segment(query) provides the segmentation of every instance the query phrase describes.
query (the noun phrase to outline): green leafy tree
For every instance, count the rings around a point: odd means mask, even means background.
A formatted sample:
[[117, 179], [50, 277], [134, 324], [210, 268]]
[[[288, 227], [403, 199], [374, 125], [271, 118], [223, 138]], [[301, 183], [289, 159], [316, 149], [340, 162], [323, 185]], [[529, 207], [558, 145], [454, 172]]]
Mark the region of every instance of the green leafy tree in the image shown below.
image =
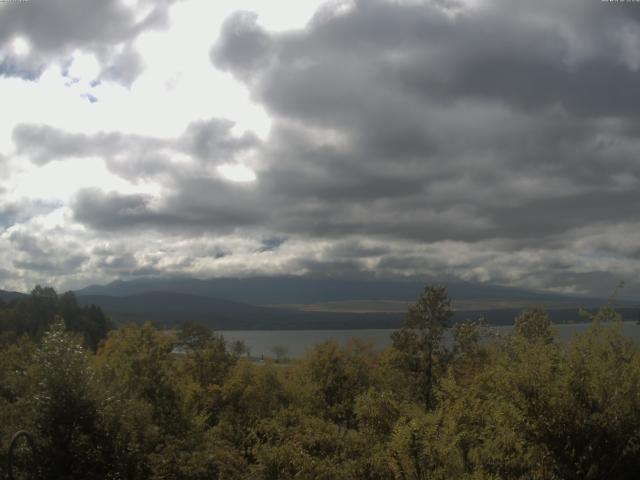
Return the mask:
[[425, 430], [433, 432], [425, 444], [425, 458], [430, 458], [431, 478], [589, 479], [632, 479], [639, 468], [640, 428], [640, 352], [637, 344], [622, 335], [620, 323], [604, 323], [610, 312], [602, 311], [603, 318], [597, 319], [588, 331], [568, 343], [555, 343], [545, 328], [546, 318], [538, 313], [528, 314], [524, 333], [516, 331], [511, 337], [490, 346], [481, 367], [469, 370], [466, 377], [459, 371], [450, 370], [440, 384], [438, 407], [429, 415]]
[[446, 354], [442, 344], [442, 338], [448, 326], [452, 315], [451, 302], [447, 295], [446, 287], [438, 286], [427, 286], [413, 305], [409, 307], [404, 327], [392, 334], [393, 349], [397, 352], [396, 364], [408, 374], [410, 380], [415, 386], [415, 394], [426, 408], [431, 408], [434, 404], [433, 388], [436, 378], [436, 370]]
[[182, 358], [183, 371], [192, 378], [200, 386], [204, 388], [210, 385], [221, 385], [226, 375], [238, 359], [228, 351], [226, 342], [223, 336], [215, 334], [205, 327], [199, 326], [195, 331], [192, 325], [186, 333], [184, 329], [179, 333], [178, 342], [184, 349]]
[[221, 391], [220, 404], [215, 406], [219, 411], [219, 422], [214, 429], [220, 438], [240, 451], [245, 460], [250, 463], [255, 461], [254, 450], [257, 441], [256, 432], [256, 426], [261, 420], [270, 418], [280, 410], [288, 405], [289, 399], [283, 387], [282, 381], [278, 371], [270, 362], [265, 365], [253, 365], [250, 361], [242, 359], [236, 364], [227, 378]]
[[392, 438], [389, 444], [390, 458], [389, 463], [395, 478], [400, 480], [426, 480], [432, 478], [432, 468], [429, 447], [432, 432], [426, 414], [422, 410], [401, 417], [394, 428]]
[[33, 290], [30, 296], [15, 300], [0, 310], [0, 340], [3, 336], [9, 341], [25, 334], [38, 341], [56, 318], [61, 317], [64, 321], [68, 331], [81, 333], [84, 339], [84, 344], [94, 350], [112, 327], [111, 322], [98, 306], [92, 305], [80, 307], [73, 292], [67, 292], [59, 296], [52, 287], [42, 287], [38, 285]]
[[207, 326], [191, 321], [183, 322], [178, 332], [177, 340], [177, 344], [188, 350], [195, 350], [203, 347], [213, 338], [213, 332]]
[[178, 335], [178, 347], [182, 349], [181, 354], [176, 356], [176, 362], [180, 375], [180, 388], [190, 407], [194, 410], [196, 415], [201, 415], [207, 426], [215, 425], [218, 412], [216, 407], [220, 398], [223, 384], [229, 372], [238, 360], [236, 356], [228, 351], [225, 339], [220, 335], [216, 335], [206, 327], [192, 323], [183, 325]]
[[340, 425], [350, 428], [356, 427], [357, 422], [355, 408], [356, 398], [361, 394], [367, 391], [371, 384], [372, 372], [375, 367], [375, 356], [371, 343], [354, 340], [350, 341], [343, 349], [332, 339], [316, 346], [294, 370], [289, 383], [294, 391], [291, 397], [299, 399], [304, 407]]
[[122, 398], [138, 399], [152, 405], [154, 422], [167, 432], [178, 433], [185, 427], [184, 407], [178, 386], [175, 363], [172, 352], [174, 347], [175, 339], [171, 336], [158, 331], [149, 322], [141, 326], [131, 325], [111, 332], [96, 356], [96, 363], [102, 382], [110, 387], [114, 396]]
[[33, 380], [33, 358], [37, 348], [36, 344], [28, 337], [24, 336], [0, 346], [0, 476], [3, 472], [3, 468], [7, 463], [7, 455], [10, 441], [14, 433], [20, 430], [26, 430], [33, 431], [35, 426], [34, 410], [32, 400], [38, 387]]
[[41, 347], [35, 352], [32, 380], [37, 387], [32, 402], [33, 426], [38, 448], [38, 461], [44, 478], [74, 479], [79, 478], [104, 478], [108, 467], [103, 453], [106, 442], [105, 433], [101, 427], [100, 414], [100, 402], [96, 393], [93, 373], [86, 355], [77, 338], [65, 330], [62, 320], [55, 322], [43, 338]]
[[250, 348], [246, 344], [243, 340], [236, 340], [231, 343], [230, 351], [233, 355], [237, 357], [246, 356], [250, 356], [251, 354]]
[[255, 448], [256, 461], [250, 468], [249, 479], [274, 480], [292, 480], [300, 478], [335, 480], [365, 479], [380, 480], [391, 478], [391, 472], [385, 459], [370, 441], [368, 437], [353, 429], [345, 429], [328, 420], [304, 413], [297, 408], [284, 409], [274, 417], [260, 422], [256, 429], [258, 442]]
[[276, 363], [282, 363], [287, 361], [287, 356], [288, 350], [285, 346], [279, 345], [275, 345], [272, 349], [273, 354], [275, 355], [275, 359]]
[[514, 334], [529, 341], [539, 341], [552, 342], [554, 339], [554, 331], [551, 319], [545, 311], [540, 308], [526, 310], [517, 317], [515, 321]]

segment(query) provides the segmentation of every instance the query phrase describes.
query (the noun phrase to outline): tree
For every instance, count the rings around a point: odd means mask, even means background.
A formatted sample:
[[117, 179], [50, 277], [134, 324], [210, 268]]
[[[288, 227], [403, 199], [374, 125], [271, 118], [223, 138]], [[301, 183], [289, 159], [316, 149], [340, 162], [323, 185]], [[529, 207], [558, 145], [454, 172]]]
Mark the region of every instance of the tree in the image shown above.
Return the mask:
[[287, 355], [288, 351], [287, 347], [280, 345], [275, 345], [271, 350], [275, 356], [276, 358], [276, 363], [281, 363], [287, 360]]
[[92, 305], [80, 307], [73, 292], [67, 292], [59, 296], [52, 287], [42, 287], [38, 285], [33, 290], [30, 296], [14, 300], [4, 308], [0, 309], [0, 332], [6, 338], [14, 338], [24, 334], [36, 340], [40, 339], [56, 317], [60, 317], [64, 320], [65, 328], [72, 332], [80, 332], [83, 336], [85, 345], [95, 350], [100, 342], [111, 328], [111, 324], [109, 320], [99, 307]]
[[392, 477], [387, 458], [374, 442], [370, 442], [370, 437], [354, 429], [345, 429], [328, 420], [307, 414], [296, 408], [288, 408], [282, 410], [272, 418], [266, 419], [259, 423], [256, 430], [258, 442], [254, 449], [256, 461], [251, 467], [250, 475], [244, 478], [259, 480], [287, 480], [304, 479], [349, 480], [353, 479], [386, 480]]
[[478, 371], [486, 364], [488, 352], [486, 347], [487, 339], [491, 336], [491, 332], [487, 331], [484, 319], [477, 321], [467, 321], [455, 324], [452, 330], [453, 334], [453, 342], [452, 355], [448, 367], [448, 372], [456, 376], [460, 381], [464, 381], [472, 376], [471, 372]]
[[254, 448], [257, 444], [256, 427], [258, 423], [275, 415], [281, 408], [286, 407], [289, 401], [281, 383], [280, 372], [269, 362], [265, 365], [256, 366], [248, 360], [242, 359], [232, 369], [225, 381], [216, 410], [219, 410], [219, 422], [214, 428], [214, 432], [224, 444], [231, 445], [241, 453], [246, 462], [255, 462]]
[[[39, 386], [34, 383], [31, 373], [33, 369], [33, 358], [36, 351], [36, 345], [29, 337], [23, 336], [5, 344], [0, 344], [0, 466], [4, 467], [7, 463], [9, 444], [14, 433], [20, 430], [34, 431], [33, 404], [33, 398]], [[0, 474], [4, 473], [0, 467]]]
[[37, 387], [33, 399], [32, 412], [34, 419], [35, 437], [39, 447], [38, 462], [43, 471], [43, 478], [71, 479], [76, 478], [104, 478], [107, 467], [104, 456], [106, 438], [101, 427], [100, 414], [100, 400], [96, 394], [92, 370], [78, 339], [66, 331], [62, 320], [57, 320], [43, 338], [42, 345], [35, 355], [32, 380]]
[[433, 395], [434, 375], [434, 370], [436, 363], [445, 353], [442, 347], [442, 338], [452, 315], [451, 302], [447, 295], [446, 286], [426, 286], [424, 290], [415, 303], [408, 310], [404, 327], [392, 334], [393, 347], [399, 354], [398, 359], [400, 368], [407, 370], [414, 381], [416, 386], [416, 393], [419, 399], [427, 409], [432, 408], [434, 401]]
[[546, 312], [540, 308], [536, 308], [523, 311], [515, 320], [514, 334], [523, 338], [529, 341], [543, 341], [548, 343], [553, 341], [553, 328], [551, 320]]
[[[467, 370], [467, 374], [451, 369], [439, 384], [439, 404], [430, 414], [423, 431], [434, 430], [425, 443], [426, 457], [431, 459], [431, 479], [465, 478], [564, 479], [634, 479], [640, 469], [640, 350], [636, 343], [622, 335], [620, 323], [604, 324], [599, 320], [607, 319], [610, 312], [605, 309], [587, 332], [566, 343], [548, 341], [547, 331], [534, 328], [536, 335], [528, 336], [517, 333], [489, 347], [485, 358], [477, 368]], [[534, 313], [526, 318], [531, 321], [544, 322], [544, 317]]]
[[180, 355], [176, 355], [176, 362], [179, 368], [181, 380], [181, 391], [186, 394], [189, 405], [204, 418], [207, 425], [213, 425], [216, 420], [217, 412], [215, 406], [224, 381], [232, 367], [236, 364], [238, 357], [228, 351], [225, 339], [220, 335], [215, 335], [208, 328], [199, 326], [195, 329], [193, 324], [187, 329], [183, 328], [179, 334], [179, 345], [183, 350]]
[[179, 344], [186, 349], [197, 349], [203, 347], [213, 337], [213, 333], [209, 327], [196, 322], [186, 321], [183, 322], [179, 331], [177, 339]]
[[239, 339], [232, 342], [230, 348], [232, 354], [236, 357], [240, 357], [245, 355], [249, 357], [251, 353], [249, 348], [243, 340]]
[[299, 401], [301, 406], [318, 416], [322, 416], [343, 427], [352, 428], [356, 426], [355, 402], [357, 397], [370, 387], [371, 375], [374, 365], [374, 353], [371, 343], [351, 339], [345, 347], [340, 347], [334, 339], [318, 344], [292, 371], [289, 387], [293, 389], [292, 397]]
[[113, 331], [96, 354], [96, 366], [103, 382], [109, 386], [111, 397], [134, 399], [151, 404], [153, 420], [163, 431], [178, 434], [186, 427], [181, 396], [178, 386], [175, 364], [172, 357], [174, 338], [155, 329], [149, 322], [142, 326], [132, 325]]

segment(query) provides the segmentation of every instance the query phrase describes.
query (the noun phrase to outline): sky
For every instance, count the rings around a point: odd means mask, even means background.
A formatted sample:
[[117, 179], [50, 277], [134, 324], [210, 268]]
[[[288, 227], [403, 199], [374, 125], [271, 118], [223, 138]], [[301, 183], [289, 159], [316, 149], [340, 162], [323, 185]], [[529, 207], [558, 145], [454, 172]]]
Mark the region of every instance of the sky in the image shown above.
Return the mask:
[[297, 275], [396, 278], [404, 277], [483, 282], [552, 291], [607, 296], [624, 280], [623, 297], [640, 297], [640, 3], [591, 0], [304, 0], [269, 2], [262, 0], [30, 0], [0, 4], [0, 289], [30, 290], [37, 282], [63, 289], [147, 276], [230, 277]]

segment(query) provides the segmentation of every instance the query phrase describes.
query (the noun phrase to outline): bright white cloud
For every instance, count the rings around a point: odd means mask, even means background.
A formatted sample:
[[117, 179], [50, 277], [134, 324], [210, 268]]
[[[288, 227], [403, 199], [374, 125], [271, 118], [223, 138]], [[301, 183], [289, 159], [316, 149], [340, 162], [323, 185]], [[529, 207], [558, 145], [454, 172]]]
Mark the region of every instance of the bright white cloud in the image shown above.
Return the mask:
[[[99, 77], [102, 66], [94, 53], [79, 51], [73, 53], [64, 76], [62, 64], [51, 64], [35, 82], [14, 78], [0, 77], [0, 102], [4, 110], [12, 114], [0, 116], [0, 152], [11, 159], [13, 150], [12, 131], [18, 124], [43, 124], [65, 131], [88, 134], [104, 131], [110, 131], [159, 137], [177, 137], [190, 122], [214, 117], [228, 118], [235, 122], [234, 132], [238, 134], [249, 130], [264, 139], [268, 134], [271, 122], [264, 109], [251, 100], [247, 88], [236, 81], [229, 74], [215, 70], [209, 59], [209, 49], [219, 34], [220, 26], [226, 17], [239, 8], [258, 11], [262, 24], [273, 29], [301, 28], [307, 22], [321, 1], [282, 2], [276, 6], [250, 0], [244, 2], [226, 1], [191, 0], [176, 4], [170, 11], [170, 26], [167, 30], [143, 32], [133, 45], [143, 59], [144, 72], [130, 88], [106, 81], [94, 86], [89, 83]], [[5, 176], [0, 183], [13, 185], [8, 194], [13, 198], [43, 198], [65, 202], [79, 189], [94, 186], [123, 193], [159, 191], [159, 185], [132, 185], [108, 171], [101, 159], [81, 159], [39, 167], [32, 166], [23, 159], [14, 159], [11, 178]], [[255, 172], [244, 165], [229, 164], [220, 168], [219, 173], [229, 181], [246, 182], [255, 180]], [[30, 45], [24, 37], [16, 37], [11, 45], [16, 55], [29, 55]], [[127, 7], [135, 7], [136, 0], [122, 0]], [[97, 103], [90, 103], [89, 98], [97, 98]]]
[[21, 37], [17, 37], [13, 40], [12, 45], [13, 53], [18, 56], [25, 56], [29, 54], [31, 50], [31, 47], [29, 43], [25, 38]]
[[256, 176], [254, 171], [245, 166], [241, 164], [223, 164], [217, 167], [218, 172], [226, 179], [235, 182], [252, 182], [256, 180]]
[[57, 200], [66, 203], [73, 197], [79, 188], [86, 188], [97, 187], [109, 191], [118, 191], [124, 193], [155, 193], [159, 192], [159, 186], [152, 184], [138, 183], [134, 185], [108, 171], [102, 159], [96, 158], [80, 158], [57, 162], [52, 162], [39, 168], [23, 168], [21, 173], [16, 174], [11, 182], [13, 186], [8, 195], [17, 198]]
[[100, 72], [100, 65], [94, 54], [77, 51], [73, 54], [70, 66], [68, 70], [68, 76], [74, 79], [77, 79], [85, 83], [89, 83], [97, 78]]

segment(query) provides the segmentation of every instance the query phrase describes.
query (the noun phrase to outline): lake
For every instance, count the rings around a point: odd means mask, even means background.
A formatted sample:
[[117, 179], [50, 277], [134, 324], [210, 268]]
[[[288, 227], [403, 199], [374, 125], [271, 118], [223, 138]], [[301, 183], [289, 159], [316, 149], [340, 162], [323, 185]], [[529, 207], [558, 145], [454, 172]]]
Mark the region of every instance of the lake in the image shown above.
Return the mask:
[[[390, 336], [394, 329], [362, 329], [360, 330], [287, 330], [265, 331], [256, 330], [248, 331], [224, 331], [220, 332], [229, 343], [240, 339], [248, 346], [253, 357], [274, 357], [273, 348], [278, 347], [284, 347], [287, 351], [287, 356], [295, 358], [303, 356], [312, 347], [327, 340], [332, 339], [343, 345], [351, 339], [356, 338], [372, 342], [376, 348], [382, 350], [391, 343]], [[585, 323], [579, 324], [567, 324], [555, 325], [561, 339], [568, 340], [574, 335], [584, 332], [591, 324]], [[640, 326], [634, 322], [624, 322], [623, 326], [624, 334], [640, 342]], [[497, 333], [505, 335], [512, 331], [512, 326], [494, 326], [488, 328]]]

